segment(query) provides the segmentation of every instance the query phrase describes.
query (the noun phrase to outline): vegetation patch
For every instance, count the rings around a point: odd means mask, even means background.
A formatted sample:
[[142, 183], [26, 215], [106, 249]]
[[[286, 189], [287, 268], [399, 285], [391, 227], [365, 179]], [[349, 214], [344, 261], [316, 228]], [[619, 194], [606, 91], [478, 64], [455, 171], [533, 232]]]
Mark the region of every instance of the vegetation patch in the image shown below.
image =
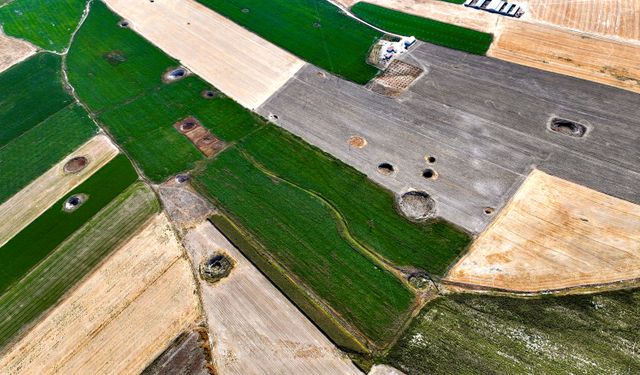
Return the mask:
[[[84, 182], [74, 189], [4, 245], [0, 250], [0, 292], [5, 291], [54, 250], [61, 243], [136, 180], [138, 176], [128, 160], [124, 155], [119, 155]], [[80, 194], [92, 197], [72, 212], [65, 212], [63, 208], [68, 198]]]
[[271, 1], [253, 0], [199, 0], [199, 2], [302, 59], [333, 73], [360, 84], [364, 84], [374, 77], [377, 72], [376, 68], [367, 64], [366, 59], [370, 48], [383, 34], [368, 27], [343, 13], [339, 8], [324, 0], [275, 0]]
[[38, 124], [42, 122], [55, 113], [61, 110], [72, 102], [72, 97], [64, 91], [61, 82], [61, 57], [48, 53], [40, 53], [0, 74], [0, 125], [0, 148]]
[[0, 149], [0, 169], [3, 177], [0, 181], [0, 203], [5, 201], [91, 138], [97, 132], [97, 128], [80, 106], [71, 105], [55, 113], [17, 138], [11, 141]]
[[53, 1], [31, 0], [20, 0], [12, 1], [0, 9], [0, 21], [6, 34], [20, 38], [24, 38], [42, 48], [61, 52], [67, 45], [73, 32], [79, 23], [87, 0], [59, 0]]
[[361, 1], [350, 9], [355, 15], [369, 23], [393, 33], [410, 36], [414, 36], [418, 39], [431, 43], [483, 56], [489, 48], [494, 37], [490, 34], [438, 21], [400, 12]]
[[537, 299], [518, 299], [503, 297], [456, 295], [439, 298], [425, 307], [402, 337], [383, 360], [408, 374], [465, 374], [520, 373], [539, 374], [636, 373], [640, 373], [640, 352], [637, 347], [640, 337], [640, 291], [636, 290], [583, 296], [549, 297]]
[[119, 195], [39, 263], [26, 275], [10, 288], [0, 295], [0, 348], [4, 347], [22, 330], [37, 319], [41, 314], [51, 307], [74, 285], [95, 267], [120, 244], [125, 242], [150, 216], [159, 211], [159, 205], [153, 192], [142, 183], [135, 183]]

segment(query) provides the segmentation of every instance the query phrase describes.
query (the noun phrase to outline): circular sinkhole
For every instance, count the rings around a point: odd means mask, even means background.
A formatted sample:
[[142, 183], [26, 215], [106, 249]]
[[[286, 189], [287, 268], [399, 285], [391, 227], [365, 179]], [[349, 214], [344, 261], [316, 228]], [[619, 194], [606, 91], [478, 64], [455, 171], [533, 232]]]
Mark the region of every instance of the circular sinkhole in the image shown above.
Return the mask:
[[189, 175], [185, 174], [180, 174], [175, 177], [175, 181], [178, 183], [182, 183], [186, 182], [190, 179]]
[[63, 211], [68, 212], [72, 212], [78, 209], [88, 198], [89, 197], [85, 194], [75, 194], [66, 199], [63, 205]]
[[185, 122], [180, 126], [181, 131], [186, 132], [187, 132], [194, 129], [197, 125], [194, 121], [189, 120]]
[[430, 164], [432, 164], [436, 162], [436, 158], [433, 156], [427, 155], [429, 156], [425, 156], [425, 161]]
[[559, 118], [552, 118], [549, 125], [550, 130], [554, 132], [573, 137], [583, 137], [587, 131], [587, 127], [584, 125], [570, 120]]
[[483, 213], [486, 215], [492, 215], [495, 211], [496, 210], [492, 207], [486, 207], [483, 209]]
[[216, 253], [208, 259], [201, 263], [199, 269], [201, 278], [205, 280], [210, 283], [214, 283], [229, 275], [233, 267], [233, 262], [226, 254], [220, 253]]
[[348, 145], [355, 148], [360, 149], [364, 148], [367, 144], [367, 143], [366, 139], [360, 136], [351, 136], [348, 140]]
[[186, 68], [182, 67], [176, 67], [178, 68], [173, 68], [166, 71], [163, 76], [163, 80], [168, 83], [171, 82], [179, 80], [185, 77], [189, 74], [189, 72]]
[[409, 191], [400, 196], [397, 203], [399, 209], [402, 214], [408, 218], [415, 221], [422, 221], [431, 218], [435, 216], [435, 202], [429, 194], [423, 191]]
[[423, 169], [422, 176], [426, 179], [430, 179], [434, 180], [438, 178], [438, 174], [437, 173], [434, 169], [428, 168], [424, 170]]
[[241, 12], [246, 14], [250, 12], [250, 9], [246, 8], [243, 8], [242, 10], [241, 8]]
[[129, 26], [129, 22], [126, 20], [121, 20], [118, 22], [118, 26], [122, 28], [128, 28]]
[[392, 164], [385, 162], [378, 164], [377, 170], [378, 172], [379, 173], [386, 176], [392, 175], [395, 171], [395, 169]]
[[201, 96], [206, 99], [212, 99], [216, 97], [217, 95], [216, 91], [212, 90], [213, 89], [210, 89], [202, 91]]
[[84, 169], [87, 165], [89, 161], [88, 160], [85, 156], [77, 156], [79, 157], [74, 157], [65, 163], [63, 170], [66, 173], [77, 173]]

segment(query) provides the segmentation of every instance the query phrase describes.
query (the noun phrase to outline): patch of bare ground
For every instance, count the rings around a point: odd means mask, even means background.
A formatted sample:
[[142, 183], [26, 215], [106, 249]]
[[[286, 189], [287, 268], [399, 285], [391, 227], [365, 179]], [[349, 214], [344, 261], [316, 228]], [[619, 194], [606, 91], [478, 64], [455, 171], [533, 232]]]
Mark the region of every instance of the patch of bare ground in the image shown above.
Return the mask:
[[119, 249], [88, 277], [38, 324], [10, 349], [0, 362], [3, 372], [11, 374], [94, 374], [139, 373], [161, 353], [175, 337], [192, 325], [200, 315], [195, 285], [188, 261], [182, 257], [182, 249], [165, 215], [159, 213], [141, 231]]
[[491, 289], [529, 293], [564, 290], [570, 288], [608, 284], [640, 279], [640, 206], [604, 194], [577, 184], [534, 170], [487, 230], [474, 242], [469, 251], [447, 274], [444, 281], [459, 286], [475, 289]]
[[584, 79], [640, 93], [640, 65], [638, 65], [638, 56], [640, 56], [640, 45], [619, 42], [608, 39], [598, 38], [565, 29], [526, 22], [519, 20], [503, 19], [500, 23], [497, 38], [488, 52], [489, 56], [531, 67]]
[[215, 252], [224, 252], [236, 262], [229, 276], [212, 285], [200, 279], [203, 308], [205, 312], [213, 345], [212, 349], [213, 363], [219, 374], [245, 374], [254, 373], [279, 374], [360, 374], [356, 367], [232, 245], [207, 221], [188, 232], [184, 239], [194, 269]]
[[379, 75], [369, 82], [368, 87], [373, 91], [389, 97], [398, 97], [411, 86], [411, 84], [422, 74], [423, 69], [412, 65], [403, 61], [397, 60], [393, 60], [380, 76]]
[[208, 334], [206, 328], [200, 327], [194, 330], [182, 333], [153, 363], [142, 372], [142, 375], [215, 375], [215, 371], [210, 364], [211, 354]]
[[0, 29], [0, 73], [8, 69], [12, 66], [26, 59], [36, 53], [36, 47], [28, 42], [8, 36]]
[[302, 60], [270, 43], [193, 0], [154, 1], [144, 0], [105, 0], [108, 6], [127, 20], [130, 27], [170, 55], [179, 60], [190, 70], [247, 108], [255, 109], [259, 106], [297, 72], [305, 64]]
[[[58, 163], [6, 201], [0, 205], [0, 247], [23, 229], [71, 190], [82, 183], [118, 154], [118, 150], [105, 135], [97, 135]], [[77, 157], [85, 157], [88, 163], [80, 170], [75, 173], [70, 173], [65, 171], [68, 162]]]
[[210, 157], [222, 151], [226, 146], [225, 142], [216, 137], [195, 118], [193, 117], [188, 117], [174, 124], [174, 128], [189, 139], [205, 156]]
[[186, 229], [191, 228], [204, 221], [217, 211], [210, 202], [199, 195], [191, 186], [189, 182], [190, 177], [185, 174], [174, 177], [158, 186], [157, 189], [164, 208], [173, 223], [179, 231], [184, 232]]
[[380, 364], [373, 366], [368, 375], [404, 375], [404, 373], [390, 366], [381, 364]]

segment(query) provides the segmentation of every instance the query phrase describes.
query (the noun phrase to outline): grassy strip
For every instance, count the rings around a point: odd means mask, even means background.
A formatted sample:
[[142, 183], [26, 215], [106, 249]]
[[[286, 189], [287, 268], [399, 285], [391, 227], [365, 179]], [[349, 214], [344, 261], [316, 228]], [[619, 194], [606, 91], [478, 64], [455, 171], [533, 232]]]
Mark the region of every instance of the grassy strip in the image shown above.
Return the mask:
[[0, 9], [0, 22], [3, 26], [4, 32], [8, 35], [26, 39], [42, 48], [61, 52], [65, 48], [69, 41], [72, 33], [81, 19], [86, 0], [57, 0], [53, 1], [33, 0], [16, 0]]
[[345, 240], [341, 235], [331, 211], [321, 201], [302, 190], [280, 181], [274, 180], [262, 172], [242, 156], [238, 149], [231, 149], [218, 156], [196, 179], [197, 187], [216, 200], [237, 218], [239, 224], [250, 229], [278, 262], [295, 275], [338, 312], [379, 346], [394, 335], [404, 322], [412, 307], [413, 295], [397, 278], [387, 271], [378, 267]]
[[212, 87], [194, 75], [170, 84], [162, 83], [162, 75], [168, 68], [177, 67], [179, 63], [129, 29], [117, 27], [118, 18], [102, 2], [96, 2], [92, 6], [89, 16], [76, 36], [68, 57], [69, 77], [79, 96], [95, 111], [99, 112], [98, 118], [116, 139], [139, 164], [146, 175], [153, 181], [161, 181], [172, 175], [191, 168], [204, 157], [188, 139], [173, 128], [174, 123], [189, 116], [193, 115], [216, 136], [227, 142], [237, 140], [265, 122], [232, 100], [219, 93], [214, 99], [206, 99], [201, 96], [201, 92]]
[[0, 204], [6, 200], [65, 157], [97, 133], [97, 128], [80, 106], [71, 105], [56, 113], [9, 143], [0, 149], [0, 170], [3, 176], [0, 180]]
[[213, 215], [210, 220], [225, 236], [232, 244], [236, 247], [262, 272], [308, 317], [340, 347], [348, 351], [360, 353], [366, 353], [368, 349], [331, 317], [331, 315], [315, 302], [305, 291], [286, 275], [286, 271], [277, 265], [270, 262], [264, 254], [265, 250], [251, 239], [246, 233], [242, 233], [239, 228], [232, 223], [229, 218], [223, 215]]
[[72, 102], [72, 97], [63, 90], [61, 79], [61, 58], [57, 55], [46, 53], [40, 53], [0, 74], [0, 148], [47, 118], [65, 107]]
[[[57, 202], [37, 219], [15, 236], [0, 249], [0, 292], [7, 290], [13, 283], [19, 280], [32, 268], [48, 255], [63, 241], [136, 180], [138, 176], [127, 158], [123, 155], [119, 155], [71, 192], [64, 198]], [[74, 211], [69, 213], [62, 210], [63, 204], [69, 196], [81, 193], [88, 195], [88, 200]]]
[[637, 346], [640, 338], [640, 290], [592, 295], [534, 299], [534, 300], [465, 295], [456, 295], [440, 298], [427, 306], [383, 361], [409, 374], [525, 374], [561, 374], [640, 373], [640, 352]]
[[365, 63], [370, 46], [383, 34], [368, 27], [343, 13], [335, 6], [324, 0], [273, 0], [269, 1], [257, 0], [199, 0], [199, 2], [284, 49], [317, 66], [357, 83], [364, 84], [376, 75], [377, 69]]
[[448, 223], [440, 220], [422, 224], [415, 224], [405, 219], [396, 212], [394, 198], [392, 194], [371, 182], [366, 176], [296, 137], [275, 127], [267, 127], [246, 138], [239, 146], [268, 169], [280, 177], [297, 185], [317, 193], [330, 202], [345, 218], [350, 232], [361, 242], [397, 266], [407, 266], [418, 267], [436, 275], [441, 275], [449, 265], [470, 242], [469, 236]]
[[352, 7], [351, 11], [360, 18], [387, 31], [403, 35], [411, 35], [423, 41], [483, 56], [489, 48], [494, 37], [490, 34], [446, 23], [401, 12], [364, 2], [360, 2]]
[[159, 205], [152, 191], [142, 183], [135, 183], [113, 200], [57, 248], [28, 274], [6, 292], [0, 296], [0, 348], [4, 347], [19, 332], [30, 323], [35, 321], [44, 312], [51, 307], [74, 285], [95, 267], [120, 244], [125, 242], [151, 215], [159, 211]]

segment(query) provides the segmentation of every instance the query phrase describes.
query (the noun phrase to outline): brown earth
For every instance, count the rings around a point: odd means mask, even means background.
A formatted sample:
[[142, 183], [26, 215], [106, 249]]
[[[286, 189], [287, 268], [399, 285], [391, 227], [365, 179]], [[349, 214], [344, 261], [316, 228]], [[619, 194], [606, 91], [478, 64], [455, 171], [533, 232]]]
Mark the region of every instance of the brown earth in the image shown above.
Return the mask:
[[173, 57], [177, 59], [190, 70], [247, 108], [254, 109], [258, 107], [298, 71], [305, 64], [302, 60], [272, 44], [193, 0], [152, 1], [146, 0], [105, 0], [108, 6], [127, 20], [131, 28]]
[[351, 148], [352, 147], [360, 149], [363, 148], [367, 145], [367, 141], [363, 137], [357, 136], [351, 136], [348, 140], [348, 144]]
[[[118, 150], [105, 135], [98, 135], [91, 139], [13, 196], [0, 205], [0, 247], [53, 205], [74, 188], [82, 183], [118, 154]], [[64, 167], [68, 161], [77, 156], [83, 156], [87, 158], [89, 163], [85, 168], [76, 173], [64, 173]]]
[[640, 206], [535, 170], [528, 177], [509, 203], [500, 213], [488, 229], [474, 242], [469, 251], [446, 275], [445, 281], [456, 285], [484, 289], [495, 289], [531, 293], [620, 282], [640, 278]]
[[199, 303], [192, 274], [188, 263], [165, 215], [159, 213], [136, 235], [119, 249], [86, 279], [0, 359], [0, 367], [5, 374], [104, 374], [139, 373], [161, 353], [173, 339], [195, 322], [200, 316]]
[[0, 29], [0, 72], [2, 72], [14, 65], [26, 59], [36, 53], [36, 47], [26, 41], [7, 36]]
[[410, 87], [413, 82], [421, 75], [424, 70], [403, 61], [397, 60], [393, 60], [385, 70], [383, 73], [375, 77], [368, 85], [371, 90], [386, 96], [395, 97], [399, 96]]
[[223, 141], [214, 136], [209, 130], [202, 126], [200, 122], [193, 117], [188, 117], [174, 124], [174, 128], [187, 137], [205, 156], [210, 157], [222, 151], [226, 145]]
[[214, 366], [219, 374], [360, 374], [356, 367], [277, 289], [210, 223], [205, 222], [188, 232], [183, 240], [195, 269], [205, 259], [215, 252], [224, 252], [236, 262], [229, 276], [212, 285], [200, 279], [200, 288], [204, 312], [207, 318], [210, 336], [213, 343], [212, 352]]

